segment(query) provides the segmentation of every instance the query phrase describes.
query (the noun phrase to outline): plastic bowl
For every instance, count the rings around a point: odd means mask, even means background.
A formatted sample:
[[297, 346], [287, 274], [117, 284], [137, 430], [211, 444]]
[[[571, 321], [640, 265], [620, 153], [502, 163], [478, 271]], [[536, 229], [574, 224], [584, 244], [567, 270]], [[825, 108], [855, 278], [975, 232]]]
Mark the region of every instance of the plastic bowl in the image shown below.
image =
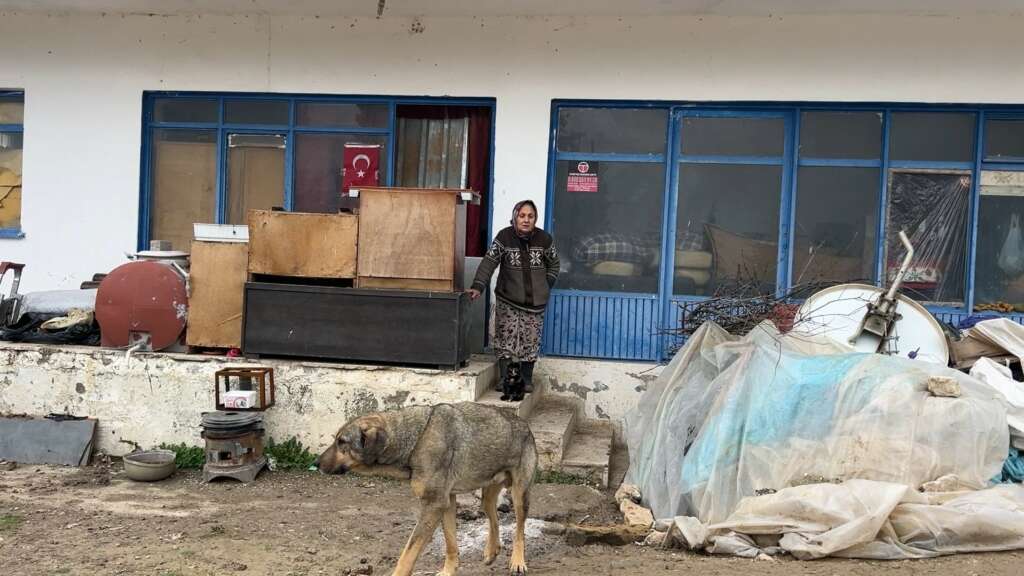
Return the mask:
[[128, 477], [133, 480], [146, 482], [162, 480], [173, 474], [176, 470], [175, 453], [169, 450], [152, 450], [132, 453], [124, 456], [123, 461], [125, 471]]

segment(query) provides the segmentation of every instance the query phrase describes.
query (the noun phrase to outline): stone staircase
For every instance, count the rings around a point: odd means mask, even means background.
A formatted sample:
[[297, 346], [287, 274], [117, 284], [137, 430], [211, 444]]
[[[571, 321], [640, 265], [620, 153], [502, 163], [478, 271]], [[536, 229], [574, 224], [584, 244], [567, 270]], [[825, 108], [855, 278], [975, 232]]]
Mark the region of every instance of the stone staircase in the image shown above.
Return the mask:
[[477, 388], [477, 402], [498, 407], [513, 412], [528, 421], [536, 442], [540, 469], [545, 472], [572, 475], [583, 479], [589, 484], [603, 488], [608, 487], [613, 435], [611, 423], [601, 420], [586, 419], [583, 414], [582, 400], [569, 396], [547, 393], [547, 379], [539, 375], [534, 378], [534, 391], [519, 402], [500, 401], [500, 393], [492, 388], [498, 380], [497, 370], [493, 370], [491, 377], [478, 380], [483, 384]]

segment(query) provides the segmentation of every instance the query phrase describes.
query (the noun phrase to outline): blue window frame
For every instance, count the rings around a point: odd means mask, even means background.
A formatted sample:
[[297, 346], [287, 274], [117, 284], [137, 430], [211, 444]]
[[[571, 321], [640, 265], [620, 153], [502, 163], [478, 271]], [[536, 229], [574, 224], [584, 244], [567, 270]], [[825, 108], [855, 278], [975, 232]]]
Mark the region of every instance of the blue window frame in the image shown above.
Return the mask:
[[[693, 236], [720, 234], [726, 241], [742, 237], [748, 252], [757, 251], [764, 271], [753, 275], [766, 288], [782, 295], [804, 280], [809, 269], [823, 279], [883, 284], [900, 256], [889, 249], [895, 226], [916, 222], [899, 196], [923, 181], [932, 190], [950, 189], [948, 241], [935, 268], [943, 268], [942, 291], [934, 286], [918, 295], [941, 320], [954, 321], [975, 309], [977, 273], [979, 257], [988, 268], [992, 257], [978, 252], [980, 177], [989, 171], [1024, 172], [1024, 108], [1015, 106], [810, 103], [708, 103], [601, 101], [553, 101], [545, 227], [553, 233], [568, 264], [568, 283], [559, 282], [549, 305], [543, 345], [544, 354], [631, 360], [663, 360], [676, 343], [665, 333], [681, 323], [680, 303], [707, 298], [722, 279], [723, 240], [719, 239], [714, 252], [705, 245], [691, 249]], [[655, 163], [661, 171], [661, 199], [645, 218], [654, 240], [646, 247], [656, 253], [646, 268], [604, 268], [614, 275], [656, 269], [658, 276], [656, 290], [631, 290], [629, 280], [615, 280], [622, 289], [587, 290], [573, 256], [583, 225], [571, 215], [589, 214], [567, 190], [565, 163], [602, 164], [596, 182], [604, 183], [604, 163]], [[663, 146], [636, 151], [637, 134], [625, 134], [621, 154], [607, 133], [588, 138], [580, 118], [583, 109], [604, 110], [662, 111], [665, 124], [646, 126]], [[828, 230], [812, 230], [803, 225], [831, 209], [829, 223], [848, 231], [841, 244]], [[991, 194], [1001, 197], [1020, 196], [1020, 220], [1024, 230], [1024, 173], [1015, 186]], [[1024, 238], [1019, 253], [1014, 252], [1021, 266], [1020, 301], [1024, 303]], [[559, 144], [564, 141], [598, 143], [583, 151]], [[1001, 229], [994, 239], [983, 240], [983, 246], [1001, 243], [1007, 232]], [[596, 234], [611, 221], [592, 222]], [[630, 194], [632, 189], [620, 187], [608, 194]], [[600, 125], [601, 116], [592, 116], [592, 124]]]
[[[493, 126], [495, 101], [491, 98], [451, 98], [282, 94], [178, 92], [148, 92], [143, 95], [142, 159], [138, 237], [139, 250], [146, 248], [151, 237], [154, 206], [154, 166], [158, 140], [193, 145], [192, 149], [204, 148], [199, 154], [207, 156], [210, 173], [206, 175], [212, 198], [205, 200], [209, 205], [188, 216], [218, 223], [228, 223], [231, 175], [229, 160], [232, 150], [243, 142], [254, 147], [277, 148], [281, 150], [271, 162], [279, 162], [283, 178], [283, 208], [288, 211], [296, 207], [296, 153], [304, 138], [310, 140], [347, 136], [383, 145], [381, 179], [382, 185], [391, 185], [394, 172], [396, 135], [396, 108], [401, 105], [454, 106], [486, 107], [491, 109], [491, 145], [489, 174], [493, 174]], [[489, 201], [487, 219], [489, 228], [491, 205]]]
[[21, 196], [24, 92], [18, 91], [0, 91], [0, 238], [20, 238], [24, 236], [21, 226]]

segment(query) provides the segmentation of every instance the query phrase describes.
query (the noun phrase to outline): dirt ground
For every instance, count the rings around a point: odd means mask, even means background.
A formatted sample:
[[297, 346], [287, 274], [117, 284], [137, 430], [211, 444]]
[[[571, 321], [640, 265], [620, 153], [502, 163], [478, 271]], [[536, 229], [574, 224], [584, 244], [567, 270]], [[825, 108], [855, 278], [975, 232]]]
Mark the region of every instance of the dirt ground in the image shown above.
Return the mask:
[[[81, 470], [43, 466], [23, 466], [0, 474], [0, 574], [7, 575], [145, 575], [164, 576], [246, 574], [302, 575], [389, 574], [415, 520], [416, 502], [405, 485], [391, 480], [306, 473], [266, 472], [249, 486], [226, 480], [205, 485], [197, 472], [180, 471], [168, 480], [150, 484], [134, 483], [120, 474], [116, 463], [110, 475], [103, 469], [89, 468]], [[545, 484], [534, 486], [528, 535], [527, 554], [531, 574], [640, 574], [684, 572], [716, 576], [745, 574], [847, 576], [898, 574], [1019, 576], [1024, 553], [977, 554], [922, 561], [884, 562], [833, 560], [806, 562], [785, 559], [769, 562], [674, 552], [638, 546], [568, 546], [560, 536], [542, 534], [539, 520], [602, 523], [618, 518], [611, 496], [582, 486]], [[470, 497], [460, 508], [459, 531], [462, 575], [505, 574], [508, 548], [491, 568], [481, 564], [485, 524]], [[417, 565], [417, 574], [433, 574], [443, 562], [441, 531]], [[503, 538], [507, 544], [512, 515], [503, 515]]]

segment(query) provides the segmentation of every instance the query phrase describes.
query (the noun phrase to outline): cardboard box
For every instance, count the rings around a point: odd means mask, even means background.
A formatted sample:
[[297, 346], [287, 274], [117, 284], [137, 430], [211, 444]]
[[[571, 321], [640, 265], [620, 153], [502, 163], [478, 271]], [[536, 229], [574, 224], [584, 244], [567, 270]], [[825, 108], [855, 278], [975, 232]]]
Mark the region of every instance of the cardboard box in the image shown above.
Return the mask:
[[221, 397], [222, 403], [226, 409], [246, 409], [258, 407], [259, 401], [259, 395], [258, 391], [243, 391], [242, 390], [225, 392]]

